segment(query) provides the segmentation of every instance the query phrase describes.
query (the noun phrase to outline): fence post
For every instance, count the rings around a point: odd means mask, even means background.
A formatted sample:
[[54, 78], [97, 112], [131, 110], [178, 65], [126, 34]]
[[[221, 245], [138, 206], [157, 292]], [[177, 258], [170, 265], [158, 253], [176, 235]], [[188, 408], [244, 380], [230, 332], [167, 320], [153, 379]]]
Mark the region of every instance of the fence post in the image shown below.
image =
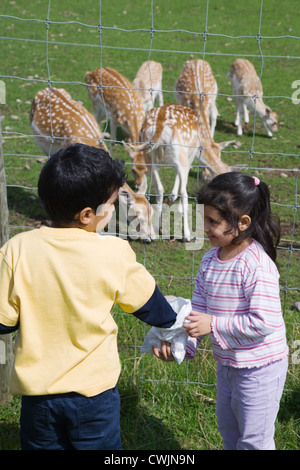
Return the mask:
[[[0, 81], [0, 247], [9, 239], [8, 230], [8, 216], [7, 193], [5, 170], [4, 164], [1, 119], [1, 107], [6, 104], [5, 99], [5, 86], [4, 82]], [[12, 338], [11, 334], [7, 335], [0, 335], [0, 404], [2, 405], [6, 403], [11, 397], [9, 389], [9, 380], [13, 361]]]

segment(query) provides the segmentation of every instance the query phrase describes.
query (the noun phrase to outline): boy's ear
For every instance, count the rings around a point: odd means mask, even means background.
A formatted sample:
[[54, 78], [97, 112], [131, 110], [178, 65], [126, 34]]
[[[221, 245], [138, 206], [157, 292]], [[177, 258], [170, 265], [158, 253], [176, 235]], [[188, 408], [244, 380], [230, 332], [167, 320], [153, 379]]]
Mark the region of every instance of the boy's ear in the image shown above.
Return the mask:
[[86, 207], [79, 212], [78, 217], [78, 222], [83, 225], [88, 225], [91, 221], [93, 217], [94, 213], [94, 212], [90, 207]]
[[247, 230], [251, 223], [251, 219], [249, 215], [245, 214], [241, 216], [239, 220], [238, 225], [240, 231], [243, 231]]

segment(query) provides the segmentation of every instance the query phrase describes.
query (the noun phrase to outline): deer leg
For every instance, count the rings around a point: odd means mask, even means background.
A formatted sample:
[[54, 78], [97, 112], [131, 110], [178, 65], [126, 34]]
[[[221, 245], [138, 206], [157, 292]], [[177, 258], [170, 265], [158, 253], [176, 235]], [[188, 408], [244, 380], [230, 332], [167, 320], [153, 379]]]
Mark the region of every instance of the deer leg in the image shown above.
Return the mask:
[[162, 91], [159, 91], [158, 96], [158, 98], [159, 106], [163, 106], [164, 103]]
[[239, 111], [238, 98], [236, 98], [236, 114], [235, 123], [234, 123], [237, 128], [240, 123], [240, 116]]
[[210, 130], [211, 136], [213, 139], [217, 120], [218, 112], [215, 101], [215, 97], [213, 97], [213, 100], [212, 105], [210, 111]]
[[104, 120], [107, 116], [105, 115], [107, 115], [106, 111], [105, 106], [102, 100], [100, 98], [94, 103], [93, 101], [93, 108], [94, 116], [100, 127], [102, 120]]
[[116, 132], [117, 126], [115, 122], [111, 119], [110, 120], [110, 139], [111, 137], [110, 144], [110, 153], [112, 154], [113, 149], [116, 141]]
[[243, 132], [242, 129], [242, 123], [243, 109], [243, 105], [242, 101], [240, 97], [236, 97], [236, 117], [235, 124], [237, 127], [237, 135], [240, 136], [241, 136]]
[[174, 184], [172, 191], [171, 197], [171, 201], [173, 202], [177, 199], [178, 195], [178, 194], [180, 179], [178, 174], [176, 174]]
[[249, 114], [248, 109], [246, 104], [244, 103], [243, 107], [244, 115], [244, 120], [247, 125], [249, 122]]
[[188, 241], [190, 241], [190, 232], [188, 222], [188, 197], [187, 188], [188, 176], [190, 168], [188, 164], [185, 164], [187, 165], [181, 167], [179, 174], [180, 174], [180, 195], [179, 210], [182, 210], [183, 220], [183, 227], [184, 239]]
[[152, 170], [151, 172], [154, 183], [155, 189], [157, 207], [157, 211], [156, 216], [154, 219], [154, 229], [155, 233], [159, 233], [159, 230], [161, 226], [161, 218], [163, 201], [164, 189], [161, 182], [159, 175], [158, 169], [156, 166], [152, 166]]

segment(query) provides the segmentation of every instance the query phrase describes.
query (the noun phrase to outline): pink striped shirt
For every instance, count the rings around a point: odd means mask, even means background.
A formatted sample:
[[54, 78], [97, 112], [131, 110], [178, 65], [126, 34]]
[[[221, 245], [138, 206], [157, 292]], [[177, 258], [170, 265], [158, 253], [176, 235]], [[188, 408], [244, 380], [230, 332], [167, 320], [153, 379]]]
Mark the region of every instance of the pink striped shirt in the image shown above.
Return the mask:
[[[253, 241], [245, 250], [235, 257], [227, 261], [221, 261], [218, 257], [219, 247], [213, 248], [204, 255], [195, 282], [195, 288], [192, 299], [192, 309], [212, 315], [212, 332], [210, 336], [212, 344], [214, 358], [222, 364], [240, 368], [245, 368], [259, 367], [287, 356], [288, 352], [284, 320], [282, 314], [279, 291], [279, 276], [276, 266], [258, 242]], [[186, 359], [193, 358], [202, 337], [195, 339], [189, 337], [187, 344], [187, 350]]]

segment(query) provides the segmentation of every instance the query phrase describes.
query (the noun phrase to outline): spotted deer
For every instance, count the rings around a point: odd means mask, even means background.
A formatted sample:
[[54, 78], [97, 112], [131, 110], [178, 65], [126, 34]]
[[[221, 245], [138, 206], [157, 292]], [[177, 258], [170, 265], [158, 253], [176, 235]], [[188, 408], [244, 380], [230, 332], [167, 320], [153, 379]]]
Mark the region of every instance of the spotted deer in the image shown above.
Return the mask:
[[[94, 117], [78, 102], [72, 99], [69, 93], [65, 89], [47, 88], [38, 92], [32, 101], [30, 117], [30, 122], [35, 141], [47, 156], [51, 156], [61, 148], [68, 146], [74, 143], [82, 143], [107, 150], [101, 131]], [[135, 214], [140, 222], [140, 232], [141, 238], [148, 240], [155, 239], [155, 235], [152, 223], [153, 210], [144, 194], [136, 194], [126, 182], [119, 190], [119, 200], [123, 206], [126, 205], [127, 216]]]
[[237, 127], [237, 135], [240, 136], [243, 134], [242, 123], [242, 116], [246, 124], [249, 122], [249, 114], [248, 109], [253, 110], [261, 120], [266, 133], [268, 137], [272, 137], [273, 133], [278, 133], [278, 117], [276, 113], [272, 111], [270, 107], [266, 106], [263, 101], [263, 90], [261, 81], [258, 76], [252, 63], [246, 59], [238, 58], [231, 66], [229, 74], [231, 79], [233, 96], [235, 94], [236, 102], [236, 115], [235, 124]]
[[[221, 150], [233, 142], [226, 142], [218, 144], [213, 141], [209, 130], [206, 126], [201, 124], [198, 114], [190, 107], [177, 104], [166, 104], [161, 107], [154, 108], [148, 112], [140, 132], [140, 140], [142, 144], [135, 146], [127, 145], [133, 159], [136, 153], [142, 152], [151, 177], [154, 183], [157, 203], [157, 219], [154, 225], [156, 231], [158, 231], [162, 209], [164, 190], [159, 174], [159, 165], [169, 165], [175, 167], [176, 175], [171, 200], [176, 201], [179, 192], [180, 198], [179, 210], [183, 216], [183, 224], [184, 238], [190, 241], [190, 232], [188, 224], [188, 200], [187, 185], [189, 172], [194, 159], [198, 158], [203, 165], [209, 168], [210, 172], [214, 175], [230, 171], [230, 167], [221, 160]], [[145, 173], [143, 184], [147, 188], [146, 175]]]
[[146, 61], [140, 67], [133, 82], [133, 86], [137, 89], [143, 101], [145, 112], [147, 112], [154, 107], [155, 102], [158, 102], [159, 106], [163, 106], [162, 79], [162, 66], [160, 63], [153, 61]]
[[205, 121], [209, 126], [212, 139], [213, 138], [217, 120], [218, 112], [216, 102], [218, 91], [218, 87], [209, 62], [199, 59], [189, 60], [184, 63], [181, 74], [178, 79], [175, 86], [175, 95], [178, 102], [183, 105], [191, 107], [201, 117], [206, 114]]
[[[109, 118], [111, 138], [110, 151], [112, 152], [114, 144], [116, 141], [116, 130], [119, 125], [125, 135], [129, 137], [129, 141], [133, 143], [139, 142], [139, 134], [145, 115], [143, 103], [138, 91], [137, 92], [127, 78], [114, 69], [108, 67], [104, 67], [87, 73], [85, 78], [88, 86], [88, 92], [92, 103], [94, 115], [99, 125], [103, 119]], [[139, 187], [141, 183], [146, 170], [143, 158], [139, 156], [138, 160], [133, 162], [133, 170], [137, 186]]]
[[112, 145], [116, 140], [116, 127], [120, 126], [125, 135], [128, 136], [131, 142], [138, 142], [139, 133], [145, 114], [142, 99], [129, 80], [116, 70], [108, 67], [105, 67], [86, 73], [85, 79], [88, 86], [88, 92], [92, 103], [94, 115], [99, 125], [108, 116], [110, 120], [110, 126], [112, 141]]
[[80, 102], [73, 100], [68, 92], [64, 89], [52, 88], [53, 87], [40, 90], [34, 98], [31, 105], [30, 122], [34, 138], [36, 142], [46, 155], [52, 155], [61, 148], [78, 142], [106, 149], [105, 143], [103, 137], [93, 116], [84, 108]]

